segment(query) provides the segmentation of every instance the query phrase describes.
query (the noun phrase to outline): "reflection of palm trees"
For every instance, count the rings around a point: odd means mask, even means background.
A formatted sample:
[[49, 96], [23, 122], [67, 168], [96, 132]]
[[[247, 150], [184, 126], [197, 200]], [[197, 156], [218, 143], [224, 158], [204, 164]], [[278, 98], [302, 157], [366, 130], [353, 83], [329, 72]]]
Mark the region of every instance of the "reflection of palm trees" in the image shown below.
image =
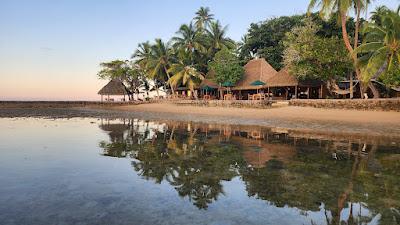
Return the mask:
[[[132, 157], [132, 167], [141, 177], [160, 183], [164, 181], [172, 185], [180, 196], [189, 199], [198, 209], [205, 209], [225, 192], [221, 181], [228, 181], [237, 176], [241, 176], [249, 196], [265, 200], [279, 207], [285, 206], [294, 207], [307, 211], [319, 211], [322, 205], [326, 213], [326, 223], [331, 224], [350, 224], [371, 221], [372, 216], [380, 214], [387, 224], [400, 217], [398, 210], [400, 206], [399, 176], [400, 166], [393, 156], [382, 157], [377, 144], [331, 141], [316, 141], [290, 137], [290, 133], [272, 133], [265, 129], [230, 127], [218, 125], [167, 123], [162, 126], [149, 121], [130, 120], [126, 131], [115, 126], [116, 130], [103, 127], [110, 135], [110, 142], [100, 142], [106, 156]], [[355, 205], [360, 206], [361, 201], [367, 203], [371, 216], [356, 215]], [[350, 218], [340, 218], [342, 210], [349, 210]], [[336, 153], [338, 161], [332, 158], [332, 153]], [[370, 196], [380, 196], [384, 198], [374, 198]], [[259, 166], [247, 166], [254, 163]], [[255, 147], [262, 151], [254, 151]]]

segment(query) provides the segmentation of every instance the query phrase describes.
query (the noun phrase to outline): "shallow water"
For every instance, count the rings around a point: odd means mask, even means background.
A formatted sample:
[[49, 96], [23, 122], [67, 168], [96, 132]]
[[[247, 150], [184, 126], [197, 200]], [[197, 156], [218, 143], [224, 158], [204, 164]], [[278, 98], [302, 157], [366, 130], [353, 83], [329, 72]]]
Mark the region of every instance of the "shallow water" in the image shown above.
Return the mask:
[[248, 126], [236, 126], [165, 121], [161, 122], [132, 119], [108, 119], [82, 118], [53, 120], [33, 118], [8, 119], [0, 118], [0, 224], [251, 224], [398, 224], [400, 220], [400, 144], [397, 140], [375, 137], [355, 137], [308, 134], [288, 131], [283, 129]]

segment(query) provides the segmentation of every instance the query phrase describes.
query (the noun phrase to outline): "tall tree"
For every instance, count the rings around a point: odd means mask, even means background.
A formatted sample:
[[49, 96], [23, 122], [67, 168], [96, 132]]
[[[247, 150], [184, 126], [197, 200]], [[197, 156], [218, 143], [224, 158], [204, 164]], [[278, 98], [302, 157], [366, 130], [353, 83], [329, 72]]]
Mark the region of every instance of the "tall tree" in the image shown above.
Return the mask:
[[[361, 64], [363, 78], [367, 81], [378, 78], [387, 72], [394, 75], [398, 72], [400, 72], [400, 15], [394, 11], [387, 11], [381, 15], [377, 23], [367, 23], [363, 31], [365, 34], [365, 42], [355, 50], [354, 55], [359, 53], [364, 54], [360, 59], [360, 66]], [[394, 83], [400, 83], [399, 81]]]
[[236, 47], [236, 43], [231, 39], [225, 36], [228, 28], [227, 26], [224, 26], [224, 28], [218, 20], [210, 23], [210, 29], [206, 31], [207, 33], [207, 40], [209, 48], [209, 54], [213, 56], [215, 53], [224, 48], [233, 49]]
[[391, 10], [385, 6], [379, 6], [374, 10], [376, 11], [371, 12], [371, 16], [370, 18], [373, 23], [379, 26], [383, 25], [382, 24], [382, 20], [385, 15]]
[[151, 45], [148, 41], [139, 44], [138, 47], [134, 53], [131, 57], [132, 58], [134, 58], [136, 63], [140, 65], [143, 68], [147, 68], [147, 65], [151, 56]]
[[[151, 61], [152, 55], [152, 48], [151, 44], [147, 41], [148, 42], [141, 43], [139, 44], [137, 49], [133, 55], [132, 56], [133, 59], [135, 59], [135, 63], [138, 68], [146, 78], [152, 80], [153, 82], [154, 89], [157, 93], [158, 98], [159, 96], [159, 90], [161, 86], [165, 86], [167, 82], [167, 79], [164, 73], [150, 73], [149, 70], [149, 62]], [[141, 85], [144, 87], [148, 86], [149, 82], [147, 80]]]
[[[251, 24], [245, 37], [242, 41], [239, 52], [240, 60], [247, 61], [256, 55], [265, 59], [277, 70], [283, 69], [284, 65], [282, 56], [285, 48], [283, 42], [286, 33], [290, 31], [294, 27], [303, 25], [303, 20], [307, 15], [295, 15], [293, 16], [287, 16], [272, 18], [259, 23], [255, 23]], [[315, 23], [320, 26], [317, 32], [317, 36], [325, 38], [341, 35], [341, 30], [337, 23], [336, 19], [332, 19], [325, 21], [320, 18], [318, 14], [314, 13], [310, 15]], [[353, 33], [355, 25], [354, 21], [350, 18], [347, 24], [347, 30]]]
[[[311, 12], [317, 5], [320, 9], [319, 10], [321, 17], [326, 19], [330, 18], [337, 13], [340, 23], [342, 31], [342, 38], [346, 47], [346, 48], [352, 57], [355, 72], [358, 79], [362, 81], [361, 73], [358, 67], [357, 54], [354, 54], [354, 49], [357, 48], [359, 41], [359, 33], [361, 17], [361, 14], [364, 9], [366, 9], [370, 1], [368, 0], [311, 0], [308, 8], [308, 12]], [[346, 27], [349, 11], [353, 9], [355, 10], [356, 20], [354, 36], [354, 45], [351, 44], [350, 37]], [[366, 85], [368, 85], [371, 89], [375, 97], [379, 97], [379, 93], [373, 85], [370, 83]], [[361, 94], [365, 91], [364, 85], [360, 85]]]
[[182, 49], [190, 54], [187, 55], [193, 63], [195, 60], [196, 52], [199, 53], [204, 53], [206, 52], [206, 48], [204, 47], [204, 43], [203, 38], [202, 38], [200, 33], [196, 30], [192, 23], [188, 24], [190, 25], [185, 24], [181, 25], [180, 29], [176, 32], [176, 36], [172, 38], [173, 46], [175, 50]]
[[[305, 20], [305, 25], [296, 27], [286, 34], [286, 38], [284, 42], [285, 47], [284, 54], [284, 62], [291, 73], [296, 75], [300, 79], [307, 79], [307, 78], [323, 80], [329, 83], [336, 83], [335, 80], [339, 79], [352, 72], [352, 63], [347, 51], [341, 41], [336, 37], [325, 38], [317, 36], [317, 32], [321, 28], [309, 18]], [[333, 87], [330, 84], [329, 87]]]
[[213, 20], [214, 15], [210, 13], [210, 11], [209, 7], [201, 7], [196, 13], [196, 15], [194, 19], [197, 29], [201, 31], [205, 30]]
[[209, 70], [213, 71], [215, 74], [214, 80], [218, 83], [230, 82], [234, 84], [235, 83], [239, 81], [242, 77], [244, 72], [244, 70], [238, 58], [234, 53], [233, 51], [226, 48], [223, 48], [223, 49], [216, 53], [215, 58], [209, 64]]
[[168, 81], [171, 85], [172, 86], [177, 86], [181, 84], [187, 86], [191, 91], [195, 98], [197, 98], [197, 94], [196, 96], [194, 90], [195, 86], [200, 83], [204, 78], [203, 74], [196, 69], [191, 62], [191, 61], [188, 56], [189, 52], [181, 51], [179, 54], [179, 61], [171, 65], [170, 69], [167, 71], [172, 75], [170, 79]]
[[[149, 57], [149, 59], [147, 63], [147, 71], [150, 77], [167, 77], [169, 81], [171, 77], [171, 76], [168, 70], [171, 64], [175, 62], [175, 57], [171, 48], [171, 47], [170, 43], [166, 43], [164, 42], [160, 39], [156, 39], [155, 44], [151, 46], [151, 53]], [[175, 95], [174, 86], [170, 84], [171, 92], [172, 90], [172, 95]]]

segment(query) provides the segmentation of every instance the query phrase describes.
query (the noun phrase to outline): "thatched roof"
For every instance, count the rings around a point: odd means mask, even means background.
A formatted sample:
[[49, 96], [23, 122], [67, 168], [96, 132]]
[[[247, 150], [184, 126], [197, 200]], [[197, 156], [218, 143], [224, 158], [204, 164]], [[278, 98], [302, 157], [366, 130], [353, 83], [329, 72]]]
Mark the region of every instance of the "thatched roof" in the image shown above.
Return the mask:
[[199, 86], [201, 88], [208, 86], [209, 87], [213, 88], [218, 89], [219, 87], [215, 82], [209, 79], [203, 79], [203, 80]]
[[260, 59], [255, 59], [251, 60], [244, 66], [245, 72], [243, 78], [237, 83], [236, 87], [233, 88], [233, 90], [252, 90], [260, 88], [260, 86], [255, 86], [250, 84], [258, 80], [268, 84], [267, 81], [268, 80], [272, 77], [276, 75], [277, 71], [263, 58], [258, 58]]
[[101, 89], [98, 93], [98, 94], [103, 95], [126, 95], [130, 94], [130, 92], [122, 82], [123, 81], [121, 81], [117, 79], [113, 79]]
[[281, 87], [294, 86], [298, 86], [299, 84], [299, 82], [295, 76], [289, 74], [288, 69], [289, 68], [284, 68], [281, 70], [274, 76], [267, 81], [267, 86], [272, 87]]
[[299, 81], [294, 75], [290, 74], [288, 68], [286, 67], [281, 70], [274, 76], [267, 81], [267, 86], [270, 87], [283, 87], [300, 86], [319, 87], [322, 83], [321, 81], [317, 80], [311, 80], [309, 79], [305, 80], [301, 80]]

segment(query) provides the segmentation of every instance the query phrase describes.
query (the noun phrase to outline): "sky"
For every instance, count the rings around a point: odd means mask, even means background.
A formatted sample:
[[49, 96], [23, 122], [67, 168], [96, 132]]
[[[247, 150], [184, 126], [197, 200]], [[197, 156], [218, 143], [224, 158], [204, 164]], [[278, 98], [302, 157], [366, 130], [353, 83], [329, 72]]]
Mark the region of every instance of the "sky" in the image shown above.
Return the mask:
[[[190, 22], [197, 10], [202, 6], [210, 7], [212, 13], [225, 25], [229, 25], [228, 36], [237, 41], [245, 34], [250, 24], [273, 17], [305, 13], [309, 0], [157, 0], [107, 0], [0, 0], [0, 100], [99, 100], [97, 92], [107, 81], [97, 79], [96, 73], [100, 70], [99, 63], [115, 59], [129, 59], [139, 43], [157, 38], [161, 38], [167, 40], [172, 37], [181, 24]], [[370, 12], [377, 5], [385, 5], [394, 9], [400, 4], [400, 0], [375, 0], [370, 7]]]

